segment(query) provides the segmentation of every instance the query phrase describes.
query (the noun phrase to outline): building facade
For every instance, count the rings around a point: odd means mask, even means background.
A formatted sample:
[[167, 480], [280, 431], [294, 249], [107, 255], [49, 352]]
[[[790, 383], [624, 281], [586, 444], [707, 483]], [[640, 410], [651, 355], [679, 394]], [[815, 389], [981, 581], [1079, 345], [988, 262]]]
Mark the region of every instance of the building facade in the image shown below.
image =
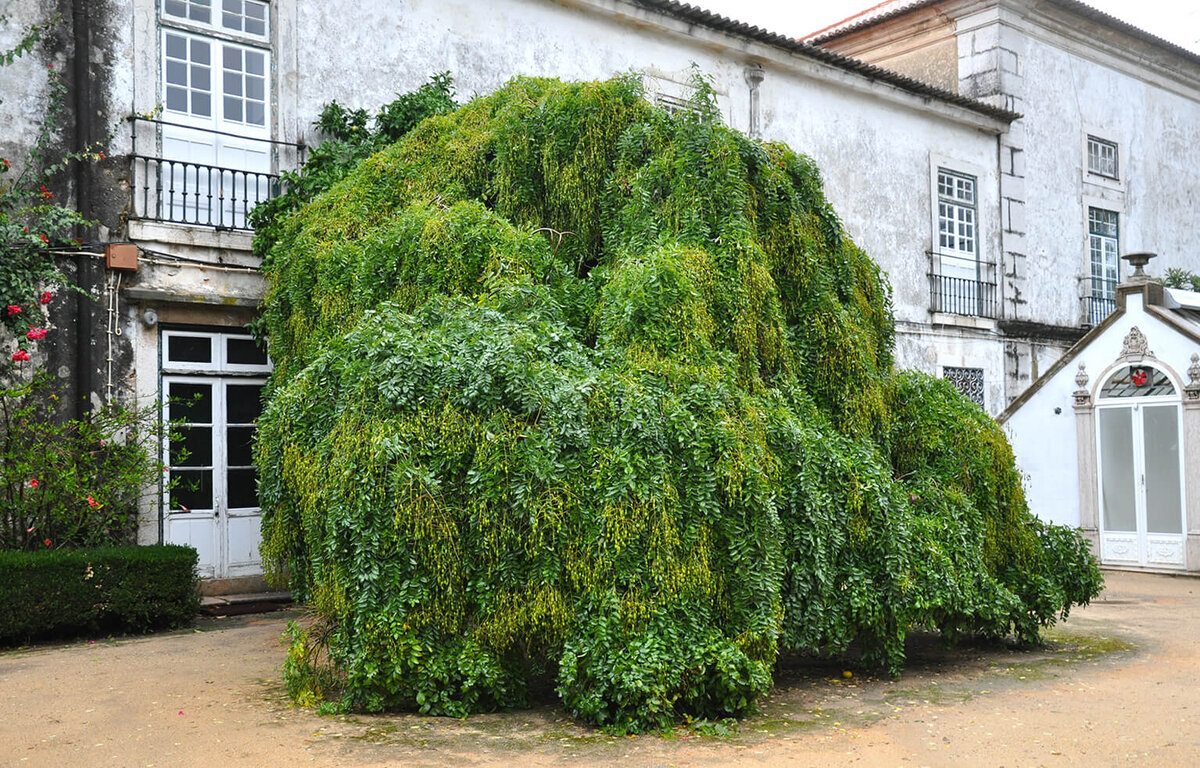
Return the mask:
[[[853, 238], [889, 272], [894, 292], [898, 365], [947, 377], [990, 412], [997, 413], [1096, 319], [1081, 309], [1080, 296], [1111, 297], [1108, 257], [1152, 235], [1165, 251], [1164, 224], [1135, 223], [1136, 214], [1170, 192], [1149, 188], [1142, 149], [1169, 121], [1182, 143], [1198, 128], [1163, 107], [1158, 121], [1136, 129], [1102, 114], [1045, 168], [1031, 138], [1032, 104], [972, 84], [971, 77], [933, 77], [936, 68], [901, 74], [667, 0], [450, 0], [438, 3], [252, 0], [20, 0], [4, 35], [58, 13], [63, 19], [44, 55], [65, 76], [71, 100], [65, 149], [104, 140], [108, 159], [76, 173], [63, 193], [98, 224], [67, 269], [97, 300], [53, 307], [58, 339], [41, 352], [78, 401], [97, 403], [121, 398], [164, 403], [164, 416], [180, 425], [178, 444], [162, 446], [176, 490], [157, 494], [144, 512], [140, 540], [190, 543], [200, 551], [204, 576], [229, 583], [258, 574], [258, 513], [249, 448], [269, 361], [243, 331], [265, 289], [246, 216], [256, 203], [278, 192], [278, 175], [303, 163], [305, 147], [321, 140], [311, 123], [329, 100], [370, 110], [448, 70], [462, 99], [492, 90], [517, 74], [593, 80], [635, 71], [643, 78], [648, 98], [670, 109], [688, 97], [694, 66], [711, 78], [723, 120], [750, 135], [786, 143], [814, 158], [824, 174], [827, 195]], [[0, 89], [13, 96], [0, 105], [0, 150], [10, 155], [31, 139], [29, 126], [47, 96], [43, 67], [0, 67]], [[1102, 270], [1095, 284], [1076, 239], [1094, 237]], [[970, 28], [972, 36], [1009, 34], [1002, 15]], [[1064, 189], [1076, 183], [1092, 195], [1080, 219], [1081, 198]], [[964, 67], [942, 39], [938, 61]], [[1191, 168], [1173, 194], [1188, 200]], [[107, 247], [118, 242], [135, 246], [116, 254]], [[1023, 73], [1036, 60], [1017, 58]]]
[[1194, 161], [1200, 136], [1200, 57], [1075, 0], [895, 0], [874, 7], [807, 38], [811, 42], [1021, 114], [1002, 137], [998, 153], [1001, 217], [1000, 247], [988, 257], [999, 276], [999, 325], [1005, 349], [1005, 396], [1011, 402], [1085, 331], [1112, 313], [1121, 276], [1120, 254], [1145, 250], [1159, 253], [1156, 270], [1177, 267], [1200, 271], [1200, 233], [1194, 207], [1200, 196], [1200, 167]]

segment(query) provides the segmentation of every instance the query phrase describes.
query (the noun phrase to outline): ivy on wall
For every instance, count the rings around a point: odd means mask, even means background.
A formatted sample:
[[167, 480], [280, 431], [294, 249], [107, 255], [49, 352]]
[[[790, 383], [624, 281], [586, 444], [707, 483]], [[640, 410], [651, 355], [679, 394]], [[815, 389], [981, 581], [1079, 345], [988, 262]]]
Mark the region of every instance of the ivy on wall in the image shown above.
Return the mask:
[[837, 654], [860, 642], [868, 664], [894, 672], [904, 664], [904, 635], [915, 627], [1036, 640], [1040, 629], [1099, 592], [1100, 572], [1077, 533], [1042, 524], [1028, 513], [1010, 448], [996, 424], [942, 381], [893, 370], [890, 289], [880, 268], [846, 236], [824, 196], [817, 167], [784, 145], [753, 141], [705, 117], [712, 93], [699, 81], [697, 110], [673, 116], [646, 104], [634, 79], [581, 83], [519, 77], [492, 94], [424, 120], [258, 235], [270, 282], [263, 318], [276, 367], [257, 443], [265, 561], [320, 617], [312, 629], [295, 629], [286, 673], [295, 697], [369, 711], [401, 708], [451, 715], [526, 704], [536, 681], [549, 679], [575, 716], [620, 732], [662, 727], [686, 717], [722, 717], [747, 712], [769, 688], [780, 651]]

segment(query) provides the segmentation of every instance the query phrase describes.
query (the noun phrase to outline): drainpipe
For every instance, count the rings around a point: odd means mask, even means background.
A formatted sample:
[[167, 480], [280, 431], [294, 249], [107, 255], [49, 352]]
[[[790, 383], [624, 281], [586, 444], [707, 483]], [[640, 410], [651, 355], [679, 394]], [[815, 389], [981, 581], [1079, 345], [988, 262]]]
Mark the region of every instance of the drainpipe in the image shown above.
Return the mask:
[[744, 78], [749, 87], [749, 118], [748, 135], [755, 139], [761, 138], [759, 110], [759, 88], [765, 76], [765, 72], [762, 66], [758, 64], [751, 64], [744, 69]]
[[[93, 317], [91, 303], [95, 281], [93, 264], [90, 256], [76, 255], [76, 280], [83, 293], [75, 293], [77, 364], [75, 374], [77, 392], [76, 415], [82, 418], [92, 410], [91, 396], [94, 388]], [[89, 13], [88, 0], [72, 0], [73, 62], [73, 76], [72, 91], [75, 126], [72, 148], [75, 152], [82, 152], [92, 140]], [[90, 189], [90, 166], [84, 162], [74, 163], [74, 181], [77, 211], [87, 220], [93, 217]], [[89, 241], [88, 232], [82, 231], [76, 235]]]

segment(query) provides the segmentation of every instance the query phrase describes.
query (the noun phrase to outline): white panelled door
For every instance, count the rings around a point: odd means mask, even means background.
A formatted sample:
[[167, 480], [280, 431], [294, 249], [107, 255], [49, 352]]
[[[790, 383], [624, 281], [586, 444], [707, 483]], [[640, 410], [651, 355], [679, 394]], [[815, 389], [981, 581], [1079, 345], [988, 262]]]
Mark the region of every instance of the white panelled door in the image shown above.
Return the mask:
[[1120, 367], [1105, 383], [1096, 406], [1101, 517], [1101, 559], [1104, 564], [1180, 569], [1185, 567], [1184, 495], [1181, 409], [1174, 385], [1164, 373], [1147, 364]]
[[269, 362], [250, 337], [240, 334], [164, 330], [163, 387], [164, 417], [169, 428], [163, 451], [168, 481], [163, 495], [164, 537], [167, 542], [191, 545], [198, 550], [200, 575], [207, 578], [225, 578], [262, 573], [259, 553], [261, 512], [257, 499], [257, 483], [251, 455], [256, 420], [261, 412], [261, 397]]

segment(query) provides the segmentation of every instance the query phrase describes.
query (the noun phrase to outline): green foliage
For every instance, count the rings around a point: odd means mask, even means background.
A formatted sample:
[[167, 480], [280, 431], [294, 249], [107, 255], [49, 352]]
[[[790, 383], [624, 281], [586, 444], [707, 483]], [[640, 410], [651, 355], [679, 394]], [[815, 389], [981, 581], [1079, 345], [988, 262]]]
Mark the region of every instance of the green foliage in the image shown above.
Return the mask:
[[[73, 163], [100, 160], [103, 156], [96, 148], [57, 157], [54, 148], [64, 108], [67, 89], [59, 73], [50, 64], [45, 71], [48, 83], [49, 98], [32, 147], [24, 158], [0, 158], [0, 259], [0, 325], [17, 344], [12, 359], [16, 365], [30, 359], [29, 342], [43, 338], [46, 332], [43, 305], [49, 301], [48, 289], [68, 284], [55, 262], [53, 248], [71, 244], [74, 228], [89, 223], [73, 209], [58, 202], [52, 189], [58, 177]], [[34, 66], [17, 60], [34, 49], [49, 29], [59, 23], [57, 16], [48, 23], [27, 28], [15, 47], [0, 53], [0, 66]]]
[[522, 78], [451, 113], [426, 119], [258, 237], [270, 265], [265, 321], [276, 367], [257, 443], [266, 566], [315, 609], [320, 631], [294, 629], [285, 673], [292, 696], [369, 711], [404, 709], [450, 715], [525, 705], [536, 682], [548, 678], [576, 716], [618, 732], [660, 728], [687, 717], [714, 721], [754, 709], [781, 651], [838, 654], [859, 643], [869, 663], [895, 672], [903, 665], [905, 632], [915, 626], [1036, 638], [1038, 629], [1099, 590], [1098, 571], [1076, 533], [1041, 525], [1027, 511], [1009, 446], [988, 417], [942, 382], [893, 371], [890, 292], [880, 269], [843, 233], [812, 162], [781, 145], [757, 143], [711, 120], [703, 86], [697, 110], [672, 117], [647, 105], [633, 79], [584, 84]]
[[325, 106], [314, 123], [325, 140], [309, 152], [303, 165], [297, 171], [284, 171], [281, 180], [283, 193], [257, 205], [249, 216], [256, 233], [256, 248], [263, 256], [267, 249], [264, 244], [274, 242], [281, 234], [280, 226], [285, 218], [342, 178], [360, 161], [404, 135], [426, 117], [447, 113], [456, 107], [453, 97], [453, 83], [448, 72], [432, 75], [430, 81], [414, 92], [399, 96], [395, 101], [382, 107], [375, 117], [373, 127], [366, 110], [348, 110], [335, 101]]
[[132, 544], [136, 540], [138, 503], [143, 488], [157, 486], [161, 470], [146, 445], [157, 436], [157, 414], [155, 408], [140, 409], [111, 405], [91, 413], [85, 419], [67, 419], [60, 412], [62, 405], [50, 373], [39, 369], [28, 383], [0, 391], [0, 549], [36, 550]]
[[1200, 292], [1200, 275], [1182, 268], [1169, 268], [1165, 273], [1163, 281], [1164, 285], [1169, 288]]
[[191, 623], [199, 608], [195, 568], [198, 556], [193, 548], [171, 545], [156, 545], [34, 552], [0, 551], [0, 645], [100, 633], [140, 633], [158, 629], [185, 626]]

